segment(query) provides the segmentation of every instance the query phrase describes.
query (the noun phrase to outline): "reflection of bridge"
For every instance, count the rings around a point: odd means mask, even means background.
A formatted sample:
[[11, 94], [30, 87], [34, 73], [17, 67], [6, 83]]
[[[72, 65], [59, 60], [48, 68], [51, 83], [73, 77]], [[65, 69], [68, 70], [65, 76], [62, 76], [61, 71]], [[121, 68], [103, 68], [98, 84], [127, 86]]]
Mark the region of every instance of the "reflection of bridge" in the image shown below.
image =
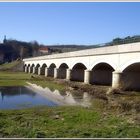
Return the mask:
[[85, 92], [84, 93], [80, 93], [80, 96], [78, 95], [73, 96], [73, 94], [67, 91], [65, 93], [61, 94], [62, 93], [58, 90], [51, 91], [48, 87], [42, 88], [42, 87], [35, 84], [28, 83], [28, 86], [25, 86], [29, 89], [39, 94], [44, 97], [45, 97], [51, 101], [52, 101], [57, 104], [60, 105], [79, 105], [87, 107], [91, 105], [91, 100], [93, 100], [92, 95], [89, 94]]
[[25, 72], [34, 73], [41, 75], [50, 76], [56, 78], [71, 80], [77, 81], [81, 81], [85, 83], [89, 84], [112, 85], [113, 87], [117, 87], [121, 84], [122, 84], [127, 87], [132, 88], [140, 89], [139, 78], [140, 80], [140, 43], [130, 43], [132, 44], [128, 44], [113, 46], [98, 48], [72, 52], [57, 54], [24, 59], [24, 66]]

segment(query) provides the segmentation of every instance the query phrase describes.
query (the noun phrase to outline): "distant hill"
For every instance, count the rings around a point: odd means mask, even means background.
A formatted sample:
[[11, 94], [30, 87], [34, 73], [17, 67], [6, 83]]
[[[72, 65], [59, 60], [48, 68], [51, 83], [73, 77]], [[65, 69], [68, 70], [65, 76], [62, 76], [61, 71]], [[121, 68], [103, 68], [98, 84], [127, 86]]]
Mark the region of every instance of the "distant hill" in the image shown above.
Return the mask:
[[104, 44], [108, 46], [109, 45], [115, 45], [126, 44], [131, 43], [140, 42], [140, 35], [136, 35], [134, 36], [130, 37], [132, 36], [128, 36], [124, 38], [118, 38], [120, 37], [113, 39], [111, 42], [107, 43]]
[[100, 47], [111, 46], [125, 44], [131, 43], [140, 42], [140, 35], [137, 35], [133, 36], [128, 36], [124, 38], [120, 38], [118, 37], [114, 39], [110, 42], [105, 43], [101, 44], [91, 45], [51, 45], [48, 47], [53, 48], [61, 49], [62, 52], [66, 52], [79, 50], [84, 49], [96, 48]]

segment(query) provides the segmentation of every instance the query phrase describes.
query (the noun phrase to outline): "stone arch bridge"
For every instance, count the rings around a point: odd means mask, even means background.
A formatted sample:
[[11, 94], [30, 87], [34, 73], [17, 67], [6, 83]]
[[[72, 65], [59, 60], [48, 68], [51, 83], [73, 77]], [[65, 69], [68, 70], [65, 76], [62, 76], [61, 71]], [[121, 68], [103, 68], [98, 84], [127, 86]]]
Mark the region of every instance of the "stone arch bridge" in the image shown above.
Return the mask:
[[113, 88], [116, 88], [120, 86], [124, 86], [125, 88], [134, 89], [139, 89], [140, 91], [140, 43], [130, 43], [132, 44], [127, 44], [112, 46], [97, 48], [83, 50], [79, 51], [63, 53], [43, 56], [35, 57], [24, 59], [23, 58], [24, 64], [24, 70], [25, 72], [37, 74], [46, 76], [74, 81], [79, 81], [83, 82], [87, 84], [108, 85], [112, 85]]

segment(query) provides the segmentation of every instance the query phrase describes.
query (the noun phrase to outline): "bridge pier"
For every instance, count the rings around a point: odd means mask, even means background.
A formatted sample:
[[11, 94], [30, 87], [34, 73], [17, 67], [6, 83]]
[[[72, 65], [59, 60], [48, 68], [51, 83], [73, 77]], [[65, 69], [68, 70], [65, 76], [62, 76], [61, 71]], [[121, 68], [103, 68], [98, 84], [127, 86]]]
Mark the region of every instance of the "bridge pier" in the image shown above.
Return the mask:
[[48, 74], [49, 70], [46, 66], [45, 71], [45, 77], [48, 77]]
[[85, 70], [84, 73], [84, 83], [86, 84], [90, 84], [90, 77], [91, 71], [89, 70]]
[[24, 69], [25, 73], [29, 72], [28, 71], [28, 67], [26, 65]]
[[59, 70], [58, 68], [54, 68], [54, 78], [58, 78], [58, 74]]
[[35, 67], [33, 67], [33, 72], [31, 73], [35, 74]]
[[113, 71], [115, 72], [112, 72], [112, 88], [119, 88], [121, 86], [122, 82], [121, 83], [122, 77], [122, 72], [117, 71]]
[[38, 75], [41, 75], [41, 67], [38, 67]]
[[66, 72], [66, 80], [69, 80], [70, 82], [71, 78], [71, 74], [72, 70], [71, 69], [67, 69]]
[[30, 73], [33, 73], [33, 67], [31, 65], [30, 69]]
[[28, 69], [28, 73], [31, 73], [31, 66], [29, 66]]

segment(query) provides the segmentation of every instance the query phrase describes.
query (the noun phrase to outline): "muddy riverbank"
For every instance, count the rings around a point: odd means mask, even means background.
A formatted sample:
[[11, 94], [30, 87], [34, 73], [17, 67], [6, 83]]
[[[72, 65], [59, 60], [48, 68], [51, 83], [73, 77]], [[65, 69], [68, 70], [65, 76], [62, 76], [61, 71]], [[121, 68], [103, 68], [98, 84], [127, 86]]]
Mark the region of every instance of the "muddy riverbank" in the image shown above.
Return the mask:
[[[48, 82], [46, 83], [51, 83], [59, 85], [58, 89], [64, 91], [69, 91], [76, 95], [80, 95], [82, 93], [86, 92], [91, 95], [92, 95], [93, 99], [94, 98], [100, 99], [105, 101], [103, 102], [106, 102], [107, 105], [106, 105], [108, 109], [117, 111], [126, 114], [129, 112], [131, 114], [139, 115], [140, 111], [140, 92], [130, 91], [124, 91], [120, 89], [113, 89], [109, 86], [90, 85], [85, 85], [85, 84], [80, 82], [68, 81], [60, 79], [46, 78], [42, 76], [34, 75], [33, 79], [39, 80], [43, 78], [45, 83], [46, 80]], [[62, 87], [59, 89], [59, 86]]]

